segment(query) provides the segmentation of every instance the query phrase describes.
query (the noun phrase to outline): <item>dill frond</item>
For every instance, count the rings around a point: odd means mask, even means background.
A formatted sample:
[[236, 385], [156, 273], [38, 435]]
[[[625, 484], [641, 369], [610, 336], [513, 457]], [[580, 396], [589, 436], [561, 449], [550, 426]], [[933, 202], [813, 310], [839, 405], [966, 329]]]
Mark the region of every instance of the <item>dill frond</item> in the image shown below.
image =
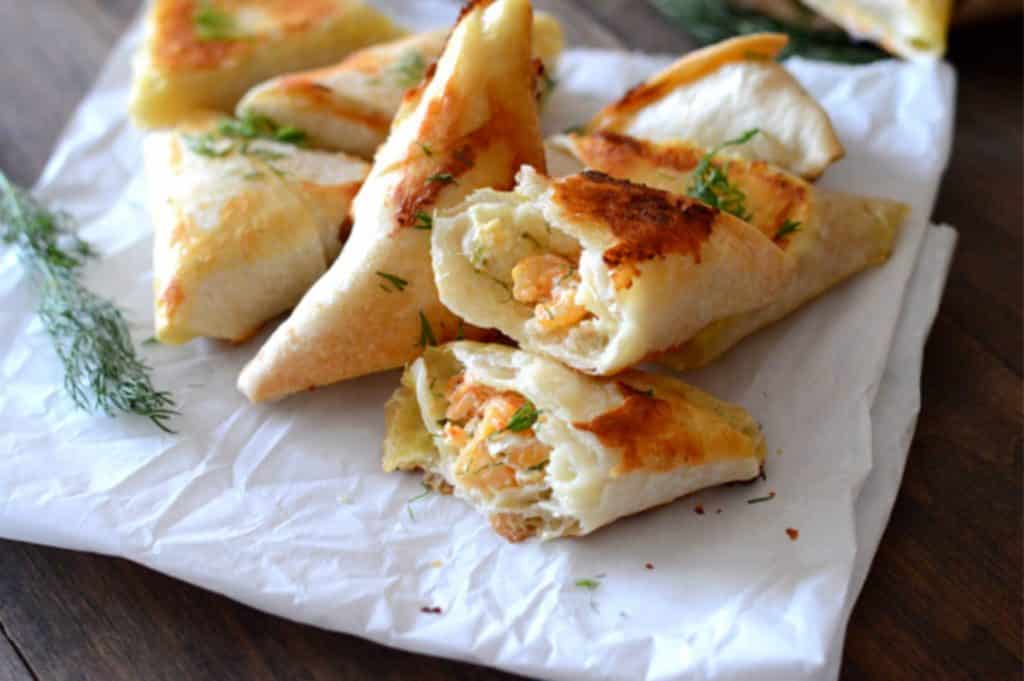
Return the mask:
[[151, 382], [150, 369], [136, 354], [124, 316], [114, 304], [86, 288], [81, 281], [81, 270], [87, 258], [96, 256], [95, 252], [75, 234], [70, 216], [50, 211], [25, 191], [15, 186], [0, 171], [0, 240], [16, 249], [20, 260], [38, 286], [40, 297], [38, 314], [63, 366], [65, 388], [75, 404], [82, 409], [114, 416], [119, 412], [136, 414], [148, 418], [163, 431], [172, 432], [166, 422], [178, 413], [171, 393], [156, 390]]

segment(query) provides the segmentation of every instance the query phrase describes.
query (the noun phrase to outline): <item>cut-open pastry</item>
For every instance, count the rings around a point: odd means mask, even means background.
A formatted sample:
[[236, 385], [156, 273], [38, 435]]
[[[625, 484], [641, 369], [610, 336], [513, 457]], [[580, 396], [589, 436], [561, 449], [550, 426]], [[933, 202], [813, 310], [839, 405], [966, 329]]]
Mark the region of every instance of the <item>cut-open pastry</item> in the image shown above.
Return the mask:
[[521, 170], [515, 191], [480, 190], [461, 205], [437, 215], [432, 236], [432, 255], [436, 280], [443, 304], [472, 325], [496, 328], [529, 350], [544, 353], [584, 372], [605, 375], [616, 373], [649, 356], [678, 345], [715, 320], [752, 310], [771, 302], [792, 273], [787, 255], [770, 239], [748, 223], [703, 203], [592, 171], [552, 181], [528, 167]]
[[606, 131], [652, 141], [687, 141], [699, 146], [710, 147], [755, 128], [761, 131], [757, 138], [735, 151], [739, 156], [767, 161], [806, 178], [814, 178], [845, 154], [826, 112], [775, 59], [787, 42], [786, 36], [778, 34], [759, 34], [727, 40], [688, 54], [598, 113], [585, 128], [586, 132]]
[[317, 386], [403, 365], [429, 345], [457, 337], [462, 323], [439, 302], [430, 261], [430, 230], [435, 209], [452, 206], [479, 187], [510, 188], [521, 164], [545, 163], [534, 89], [535, 72], [531, 55], [532, 8], [527, 0], [478, 0], [462, 14], [435, 69], [416, 90], [410, 91], [353, 206], [353, 233], [337, 261], [316, 284], [240, 375], [239, 387], [252, 401], [265, 401]]
[[[727, 147], [710, 160], [723, 174], [734, 197], [740, 197], [748, 221], [790, 255], [796, 272], [767, 306], [715, 321], [674, 350], [659, 357], [658, 361], [678, 369], [691, 369], [711, 362], [749, 334], [782, 318], [859, 271], [886, 262], [908, 209], [905, 205], [891, 200], [855, 196], [819, 188], [764, 162], [729, 157], [736, 147]], [[653, 187], [683, 193], [694, 190], [694, 174], [702, 159], [708, 159], [708, 150], [686, 143], [650, 143], [611, 133], [589, 135], [568, 135], [552, 139], [549, 145], [550, 164], [571, 172], [583, 166]]]
[[[367, 48], [351, 55], [339, 64], [328, 68], [282, 76], [257, 86], [244, 97], [238, 107], [240, 113], [257, 113], [305, 130], [314, 144], [370, 158], [386, 137], [406, 91], [419, 83], [429, 66], [440, 56], [447, 40], [448, 30], [438, 30]], [[535, 13], [533, 33], [533, 54], [543, 62], [546, 72], [553, 71], [564, 44], [561, 28], [553, 17], [544, 13]]]
[[544, 357], [502, 346], [464, 341], [430, 349], [406, 370], [401, 386], [386, 406], [385, 470], [424, 470], [426, 483], [439, 491], [460, 496], [485, 514], [495, 531], [509, 541], [585, 535], [620, 518], [660, 505], [707, 487], [757, 478], [764, 461], [765, 443], [757, 423], [744, 409], [718, 400], [675, 379], [633, 370], [612, 379], [585, 376]]
[[155, 0], [147, 12], [145, 43], [136, 58], [131, 107], [134, 122], [143, 127], [171, 126], [197, 111], [209, 109], [230, 112], [248, 88], [278, 74], [332, 64], [356, 49], [398, 37], [404, 32], [362, 0]]
[[273, 139], [232, 137], [217, 133], [218, 117], [209, 115], [175, 131], [150, 133], [145, 142], [145, 161], [151, 215], [154, 223], [154, 277], [156, 338], [164, 343], [182, 343], [199, 336], [242, 341], [257, 331], [264, 322], [291, 308], [335, 259], [347, 234], [348, 207], [370, 167], [364, 161], [338, 153], [308, 151]]

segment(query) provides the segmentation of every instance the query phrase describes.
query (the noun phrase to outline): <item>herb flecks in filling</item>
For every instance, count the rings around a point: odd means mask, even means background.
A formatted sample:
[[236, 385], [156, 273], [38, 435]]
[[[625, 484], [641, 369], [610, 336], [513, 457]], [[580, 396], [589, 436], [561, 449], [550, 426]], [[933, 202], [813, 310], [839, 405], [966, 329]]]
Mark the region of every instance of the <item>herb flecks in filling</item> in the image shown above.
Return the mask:
[[520, 476], [541, 476], [549, 458], [550, 448], [536, 439], [534, 429], [539, 413], [531, 402], [515, 391], [503, 391], [467, 380], [463, 373], [451, 378], [445, 396], [448, 402], [443, 429], [444, 440], [458, 452], [454, 467], [455, 475], [464, 486], [481, 491], [493, 492], [520, 486]]
[[534, 319], [544, 331], [556, 331], [572, 327], [590, 315], [587, 309], [575, 302], [576, 293], [581, 281], [577, 267], [567, 258], [551, 253], [528, 256], [519, 261], [512, 270], [513, 296], [516, 301], [526, 304], [534, 304]]

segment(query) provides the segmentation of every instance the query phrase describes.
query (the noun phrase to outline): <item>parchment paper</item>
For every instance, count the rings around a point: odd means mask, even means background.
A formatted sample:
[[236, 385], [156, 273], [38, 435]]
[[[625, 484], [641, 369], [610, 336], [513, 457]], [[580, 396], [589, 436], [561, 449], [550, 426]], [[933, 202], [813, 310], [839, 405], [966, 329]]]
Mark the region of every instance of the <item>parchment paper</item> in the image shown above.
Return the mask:
[[[845, 624], [895, 499], [918, 409], [921, 352], [938, 304], [955, 240], [952, 230], [926, 227], [952, 135], [954, 76], [948, 65], [885, 62], [861, 68], [790, 60], [787, 65], [827, 107], [849, 154], [822, 179], [825, 186], [901, 199], [914, 207], [890, 263], [840, 287], [793, 317], [745, 341], [722, 362], [685, 378], [715, 394], [744, 405], [763, 423], [770, 447], [766, 482], [706, 492], [618, 523], [583, 540], [507, 545], [463, 502], [435, 495], [409, 504], [421, 490], [416, 476], [382, 474], [379, 461], [384, 401], [397, 384], [397, 371], [369, 377], [266, 406], [252, 407], [234, 390], [235, 377], [263, 338], [238, 348], [201, 340], [180, 348], [143, 346], [159, 385], [173, 390], [183, 413], [167, 436], [142, 419], [93, 417], [75, 410], [62, 391], [60, 367], [34, 314], [35, 296], [11, 252], [0, 255], [0, 536], [122, 556], [284, 617], [421, 652], [463, 659], [539, 677], [562, 679], [755, 679], [762, 681], [836, 678]], [[86, 280], [126, 308], [139, 342], [151, 335], [150, 225], [144, 206], [138, 134], [123, 117], [137, 28], [118, 45], [107, 69], [66, 130], [39, 184], [40, 194], [83, 219], [83, 235], [103, 253]], [[576, 124], [669, 59], [593, 49], [567, 53], [544, 125], [550, 133]], [[599, 581], [594, 591], [574, 586], [581, 577]], [[747, 503], [774, 490], [772, 502]]]

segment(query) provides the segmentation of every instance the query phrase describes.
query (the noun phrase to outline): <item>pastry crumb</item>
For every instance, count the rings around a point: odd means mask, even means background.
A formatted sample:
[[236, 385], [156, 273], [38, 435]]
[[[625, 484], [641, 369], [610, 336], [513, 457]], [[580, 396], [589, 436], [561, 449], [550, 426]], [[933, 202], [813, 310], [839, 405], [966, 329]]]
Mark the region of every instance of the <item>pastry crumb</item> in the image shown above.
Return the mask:
[[799, 531], [794, 528], [786, 528], [785, 532], [792, 541], [796, 541], [799, 537]]

